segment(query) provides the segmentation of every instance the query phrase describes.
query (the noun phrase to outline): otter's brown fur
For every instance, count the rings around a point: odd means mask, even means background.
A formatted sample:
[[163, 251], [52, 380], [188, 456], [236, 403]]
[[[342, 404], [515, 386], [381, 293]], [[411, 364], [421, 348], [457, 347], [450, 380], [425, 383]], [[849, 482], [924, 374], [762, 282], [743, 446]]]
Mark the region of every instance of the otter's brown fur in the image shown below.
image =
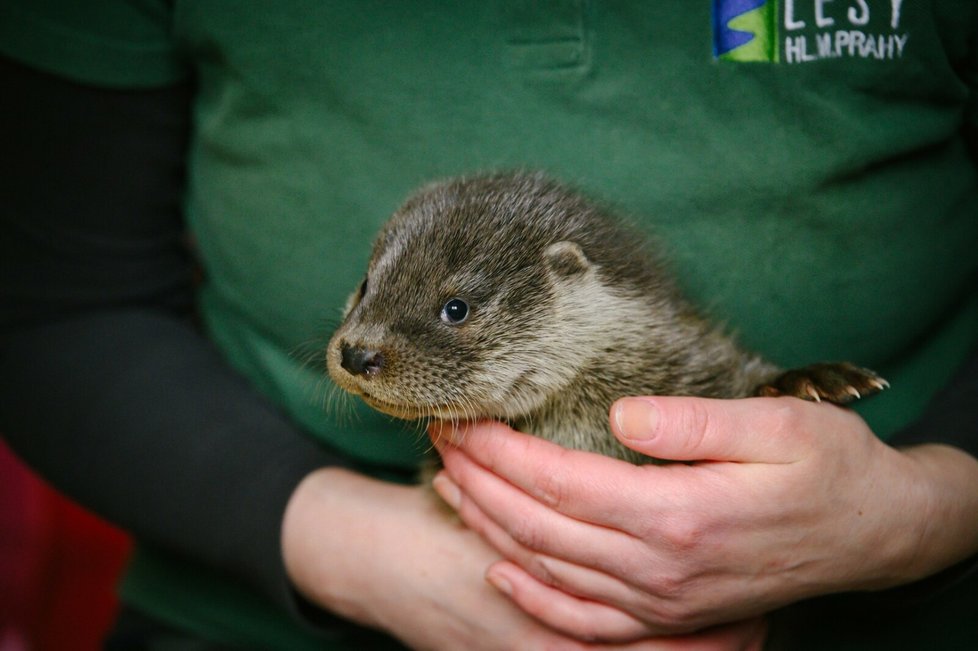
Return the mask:
[[396, 212], [377, 237], [363, 285], [349, 298], [344, 321], [327, 346], [327, 365], [334, 382], [380, 410], [401, 418], [497, 419], [567, 447], [598, 452], [635, 462], [649, 461], [621, 445], [609, 431], [608, 410], [615, 398], [633, 395], [687, 395], [728, 398], [752, 396], [762, 389], [769, 394], [790, 393], [842, 402], [886, 385], [871, 372], [848, 365], [818, 365], [823, 381], [804, 371], [787, 387], [777, 385], [782, 373], [776, 366], [745, 350], [703, 318], [682, 298], [650, 243], [595, 203], [540, 174], [513, 173], [452, 179], [423, 187]]

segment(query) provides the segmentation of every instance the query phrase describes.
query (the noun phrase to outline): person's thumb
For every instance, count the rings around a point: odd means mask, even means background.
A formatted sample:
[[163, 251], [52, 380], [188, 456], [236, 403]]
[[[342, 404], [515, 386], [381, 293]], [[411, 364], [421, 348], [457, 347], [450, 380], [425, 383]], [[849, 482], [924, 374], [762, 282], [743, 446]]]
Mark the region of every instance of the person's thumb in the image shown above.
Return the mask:
[[784, 462], [793, 460], [798, 442], [786, 436], [788, 417], [797, 423], [809, 405], [801, 401], [765, 398], [759, 399], [724, 400], [687, 397], [655, 397], [625, 397], [615, 402], [610, 411], [612, 429], [616, 437], [629, 448], [658, 459], [681, 461], [701, 461]]

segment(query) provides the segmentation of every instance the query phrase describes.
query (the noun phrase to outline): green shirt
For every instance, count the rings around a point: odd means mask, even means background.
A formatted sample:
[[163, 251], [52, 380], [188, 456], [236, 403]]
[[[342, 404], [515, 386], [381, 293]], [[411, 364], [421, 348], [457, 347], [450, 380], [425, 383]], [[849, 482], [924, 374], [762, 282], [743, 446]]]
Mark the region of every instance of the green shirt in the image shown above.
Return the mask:
[[[186, 212], [207, 273], [201, 305], [209, 332], [232, 363], [310, 433], [369, 465], [412, 466], [428, 448], [414, 427], [399, 425], [335, 394], [326, 381], [318, 354], [364, 270], [373, 234], [410, 190], [434, 178], [488, 169], [541, 168], [616, 206], [661, 238], [683, 289], [707, 314], [728, 326], [746, 345], [784, 366], [844, 358], [879, 370], [893, 389], [857, 407], [881, 438], [913, 420], [977, 341], [978, 145], [978, 7], [971, 1], [760, 2], [652, 2], [518, 1], [366, 3], [361, 1], [221, 2], [6, 0], [0, 3], [0, 52], [88, 84], [151, 88], [194, 74], [198, 82]], [[256, 598], [158, 555], [148, 554], [135, 564], [127, 598], [149, 611], [212, 636], [255, 643], [259, 648], [314, 648], [315, 643]]]

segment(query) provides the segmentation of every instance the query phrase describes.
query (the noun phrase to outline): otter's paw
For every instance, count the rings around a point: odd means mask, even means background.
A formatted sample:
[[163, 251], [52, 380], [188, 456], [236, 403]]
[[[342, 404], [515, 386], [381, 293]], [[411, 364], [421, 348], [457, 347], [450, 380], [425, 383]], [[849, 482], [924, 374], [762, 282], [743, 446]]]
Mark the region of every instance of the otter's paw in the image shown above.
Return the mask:
[[889, 383], [872, 371], [846, 362], [820, 363], [786, 371], [767, 384], [760, 386], [757, 390], [758, 396], [791, 396], [817, 402], [824, 400], [838, 404], [846, 404], [858, 399], [875, 394], [889, 387]]

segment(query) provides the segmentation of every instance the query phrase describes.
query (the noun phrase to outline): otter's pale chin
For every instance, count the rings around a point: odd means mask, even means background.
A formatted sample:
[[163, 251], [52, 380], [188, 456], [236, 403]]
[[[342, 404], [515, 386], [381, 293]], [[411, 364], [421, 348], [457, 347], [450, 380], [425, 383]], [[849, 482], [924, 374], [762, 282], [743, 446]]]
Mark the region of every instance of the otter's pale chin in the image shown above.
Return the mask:
[[432, 418], [450, 421], [471, 420], [478, 417], [461, 408], [448, 405], [429, 405], [419, 406], [390, 402], [364, 392], [359, 392], [361, 399], [372, 408], [391, 416], [405, 420], [415, 420], [425, 418]]

